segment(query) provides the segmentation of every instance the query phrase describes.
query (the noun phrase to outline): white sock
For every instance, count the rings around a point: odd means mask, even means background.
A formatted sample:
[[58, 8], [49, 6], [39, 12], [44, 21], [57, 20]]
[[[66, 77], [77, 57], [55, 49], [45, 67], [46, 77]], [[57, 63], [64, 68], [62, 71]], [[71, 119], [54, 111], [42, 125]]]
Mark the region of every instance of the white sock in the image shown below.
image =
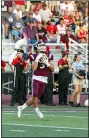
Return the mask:
[[38, 107], [36, 107], [35, 110], [37, 113], [40, 112]]
[[25, 103], [21, 106], [22, 108], [22, 110], [26, 108], [27, 106], [27, 104]]

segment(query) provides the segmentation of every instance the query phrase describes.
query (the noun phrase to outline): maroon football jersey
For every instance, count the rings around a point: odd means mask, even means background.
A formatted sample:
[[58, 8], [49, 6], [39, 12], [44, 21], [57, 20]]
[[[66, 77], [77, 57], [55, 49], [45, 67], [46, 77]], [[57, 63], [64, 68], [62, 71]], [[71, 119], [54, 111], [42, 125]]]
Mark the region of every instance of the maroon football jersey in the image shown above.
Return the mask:
[[[48, 77], [50, 72], [49, 68], [43, 63], [42, 64], [39, 60], [38, 65], [37, 71], [36, 69], [33, 74], [34, 75], [39, 76], [43, 76]], [[38, 54], [35, 54], [34, 57], [35, 60]]]

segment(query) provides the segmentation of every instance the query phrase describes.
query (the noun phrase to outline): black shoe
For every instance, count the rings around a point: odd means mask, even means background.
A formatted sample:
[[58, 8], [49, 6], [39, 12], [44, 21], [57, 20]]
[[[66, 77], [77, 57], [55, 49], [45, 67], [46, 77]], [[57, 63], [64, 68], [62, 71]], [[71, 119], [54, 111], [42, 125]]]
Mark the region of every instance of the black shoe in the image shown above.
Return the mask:
[[64, 105], [64, 103], [63, 102], [59, 102], [59, 105]]
[[68, 105], [68, 103], [64, 103], [64, 105]]
[[7, 36], [5, 36], [5, 39], [9, 39], [9, 37]]
[[10, 106], [14, 106], [14, 103], [12, 102], [10, 102]]
[[74, 107], [74, 105], [73, 101], [69, 101], [69, 104]]
[[75, 105], [77, 106], [75, 107], [81, 107], [80, 103], [79, 103]]
[[49, 106], [55, 106], [55, 104], [51, 103], [46, 104]]

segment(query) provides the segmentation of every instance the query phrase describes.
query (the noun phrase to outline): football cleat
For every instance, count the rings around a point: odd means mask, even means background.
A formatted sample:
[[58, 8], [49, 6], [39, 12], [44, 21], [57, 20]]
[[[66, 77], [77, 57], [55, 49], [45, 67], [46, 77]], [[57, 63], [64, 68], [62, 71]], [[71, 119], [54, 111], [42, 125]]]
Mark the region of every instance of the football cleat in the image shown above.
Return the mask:
[[40, 112], [38, 113], [36, 112], [39, 117], [42, 118], [43, 118], [43, 114]]

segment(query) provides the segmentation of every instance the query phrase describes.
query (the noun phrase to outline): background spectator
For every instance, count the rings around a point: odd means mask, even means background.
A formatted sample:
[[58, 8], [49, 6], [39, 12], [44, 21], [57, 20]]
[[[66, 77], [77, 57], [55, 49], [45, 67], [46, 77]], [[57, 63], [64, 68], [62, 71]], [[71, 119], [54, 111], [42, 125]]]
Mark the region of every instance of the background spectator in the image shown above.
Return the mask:
[[74, 7], [72, 3], [70, 1], [66, 1], [60, 4], [60, 11], [62, 16], [64, 12], [64, 10], [68, 10], [71, 14], [74, 10]]
[[73, 17], [73, 23], [76, 25], [78, 25], [83, 22], [83, 18], [82, 14], [78, 11], [76, 11], [74, 16]]
[[24, 27], [23, 30], [23, 35], [26, 35], [28, 39], [28, 42], [31, 44], [36, 43], [34, 42], [39, 41], [38, 33], [36, 27], [34, 27], [34, 23], [33, 20], [30, 20], [29, 23], [29, 25]]
[[69, 80], [69, 67], [70, 65], [68, 59], [68, 55], [65, 51], [62, 55], [62, 57], [58, 62], [59, 71], [58, 76], [58, 81], [59, 87], [58, 91], [59, 99], [59, 104], [62, 105], [62, 104], [67, 105], [67, 96], [68, 92]]
[[60, 41], [64, 43], [66, 43], [66, 48], [68, 51], [69, 47], [69, 37], [74, 40], [76, 41], [76, 37], [72, 34], [71, 35], [71, 31], [72, 30], [68, 29], [66, 30], [66, 34], [62, 35]]
[[[70, 1], [60, 2], [59, 9], [59, 10], [61, 14], [56, 18], [53, 16], [59, 13], [56, 12], [58, 11], [58, 7], [57, 3], [59, 4], [59, 2], [50, 2], [49, 1], [47, 6], [44, 2], [43, 5], [40, 1], [39, 3], [34, 2], [30, 2], [29, 5], [30, 6], [26, 5], [26, 7], [30, 7], [31, 8], [27, 8], [25, 13], [23, 15], [22, 12], [24, 11], [20, 10], [21, 5], [24, 6], [27, 2], [24, 0], [20, 0], [22, 1], [16, 1], [13, 2], [15, 7], [14, 12], [16, 13], [14, 14], [19, 13], [20, 17], [22, 17], [23, 23], [24, 21], [24, 25], [29, 25], [29, 20], [33, 20], [35, 28], [36, 26], [37, 28], [37, 22], [41, 22], [43, 27], [45, 27], [46, 28], [49, 24], [50, 26], [50, 21], [51, 17], [54, 18], [57, 28], [59, 36], [63, 33], [64, 34], [66, 34], [66, 29], [64, 28], [71, 27], [73, 32], [76, 37], [78, 36], [79, 25], [80, 23], [84, 23], [83, 28], [85, 29], [83, 30], [88, 30], [88, 2], [83, 2], [85, 1], [79, 2]], [[7, 39], [8, 37], [8, 24], [5, 28], [6, 36]], [[64, 24], [63, 21], [61, 21], [62, 23], [60, 23], [60, 20], [62, 18], [64, 19]], [[3, 24], [2, 25], [2, 32], [4, 29]], [[3, 23], [5, 24], [5, 20], [4, 23], [2, 20], [2, 24]], [[88, 31], [86, 31], [87, 33], [87, 37], [88, 35]], [[19, 4], [21, 2], [20, 6]], [[48, 8], [49, 6], [50, 8], [50, 9]], [[66, 27], [64, 27], [64, 26], [68, 26]], [[63, 24], [63, 28], [62, 25], [62, 24]], [[53, 5], [51, 4], [53, 3]], [[39, 10], [40, 8], [40, 12]], [[21, 11], [21, 15], [20, 13]]]
[[36, 22], [37, 22], [36, 18], [33, 17], [33, 11], [29, 11], [28, 14], [28, 15], [24, 21], [25, 24], [28, 25], [29, 25], [29, 21], [32, 20], [33, 20], [34, 25], [34, 27]]
[[[28, 64], [25, 60], [23, 56], [24, 52], [23, 50], [19, 49], [17, 51], [17, 55], [13, 60], [10, 65], [13, 72], [14, 72], [13, 65], [15, 67], [16, 71], [15, 82], [14, 91], [12, 93], [11, 101], [10, 105], [13, 106], [14, 106], [15, 100], [16, 102], [16, 98], [17, 96], [20, 98], [18, 99], [19, 101], [18, 100], [20, 106], [21, 105], [26, 101], [23, 101], [24, 95], [26, 96], [25, 92], [26, 88], [25, 90], [26, 85], [25, 87], [26, 83], [25, 82], [25, 77], [23, 71], [26, 70], [27, 70], [28, 66]], [[26, 97], [25, 98], [26, 100]]]
[[67, 30], [66, 25], [64, 22], [63, 18], [60, 18], [60, 24], [57, 25], [58, 34], [61, 36], [61, 35], [66, 34], [66, 28]]
[[21, 37], [23, 30], [22, 31], [23, 27], [23, 23], [18, 14], [16, 14], [16, 17], [12, 25], [13, 30], [11, 31], [13, 32], [15, 36], [15, 40], [17, 40], [19, 36], [20, 37]]
[[70, 26], [73, 22], [71, 16], [69, 14], [68, 10], [66, 10], [65, 9], [63, 18], [66, 25], [66, 26]]
[[80, 107], [80, 97], [82, 89], [84, 76], [79, 75], [78, 72], [79, 69], [84, 70], [85, 70], [84, 67], [84, 66], [81, 62], [81, 58], [79, 54], [76, 54], [74, 58], [74, 61], [72, 65], [73, 73], [73, 77], [74, 91], [72, 94], [71, 99], [69, 102], [71, 106], [74, 106], [74, 99], [76, 95], [77, 101], [76, 107]]
[[46, 42], [46, 36], [47, 32], [45, 28], [43, 27], [41, 22], [38, 22], [37, 24], [37, 28], [39, 39], [43, 41], [44, 42]]
[[26, 0], [19, 0], [21, 1], [18, 0], [17, 1], [13, 1], [13, 4], [16, 5], [20, 5], [20, 8], [23, 13], [25, 12]]
[[44, 2], [43, 7], [39, 12], [40, 16], [41, 14], [41, 19], [47, 23], [49, 21], [51, 16], [52, 16], [52, 14], [50, 10], [51, 9], [48, 9], [46, 4]]
[[[55, 20], [53, 19], [50, 20], [50, 26], [49, 24], [46, 28], [47, 34], [47, 42], [57, 42], [57, 35], [58, 37], [57, 30], [57, 26], [55, 24]], [[59, 39], [60, 39], [60, 38], [59, 37]]]
[[20, 5], [15, 5], [15, 7], [13, 11], [13, 13], [18, 14], [21, 19], [22, 17], [22, 12], [20, 8]]
[[39, 9], [37, 7], [35, 10], [34, 8], [33, 18], [34, 18], [39, 22], [41, 22], [41, 17], [39, 13]]
[[13, 10], [12, 7], [9, 7], [8, 10], [8, 12], [4, 13], [3, 18], [2, 16], [2, 21], [5, 26], [5, 38], [8, 39], [9, 37], [8, 38], [9, 33], [9, 29], [12, 29], [12, 24], [14, 20], [15, 16], [15, 14], [13, 14]]
[[79, 29], [77, 33], [78, 37], [78, 40], [81, 44], [81, 42], [85, 43], [86, 42], [87, 44], [87, 33], [85, 29], [84, 31], [83, 24], [80, 24], [79, 27]]

